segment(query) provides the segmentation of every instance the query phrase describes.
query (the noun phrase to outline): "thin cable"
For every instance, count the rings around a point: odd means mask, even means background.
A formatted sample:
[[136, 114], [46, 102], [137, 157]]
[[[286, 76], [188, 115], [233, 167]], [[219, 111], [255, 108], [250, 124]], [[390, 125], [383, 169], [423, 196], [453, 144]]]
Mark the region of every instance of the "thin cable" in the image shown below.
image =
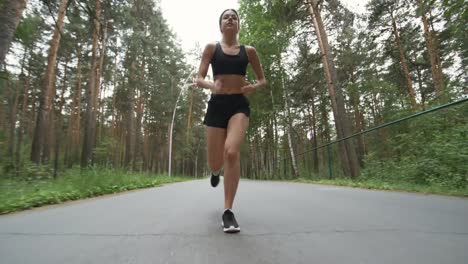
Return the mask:
[[[328, 143], [311, 149], [296, 155], [294, 156], [296, 157], [328, 146], [363, 134], [366, 134], [375, 130], [397, 123], [423, 115], [443, 109], [449, 107], [463, 103], [468, 101], [468, 97], [467, 97], [456, 101], [439, 106], [431, 109], [427, 110], [402, 118], [383, 124], [354, 134]], [[283, 161], [289, 158], [284, 158]]]

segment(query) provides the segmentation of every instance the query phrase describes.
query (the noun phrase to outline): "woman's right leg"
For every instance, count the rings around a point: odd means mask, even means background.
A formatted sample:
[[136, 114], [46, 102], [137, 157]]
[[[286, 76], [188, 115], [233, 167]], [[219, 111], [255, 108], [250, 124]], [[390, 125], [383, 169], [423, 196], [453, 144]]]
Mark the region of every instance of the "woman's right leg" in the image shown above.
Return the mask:
[[223, 165], [224, 161], [224, 148], [226, 137], [226, 129], [222, 128], [211, 127], [207, 127], [207, 152], [208, 166], [212, 172], [220, 171]]

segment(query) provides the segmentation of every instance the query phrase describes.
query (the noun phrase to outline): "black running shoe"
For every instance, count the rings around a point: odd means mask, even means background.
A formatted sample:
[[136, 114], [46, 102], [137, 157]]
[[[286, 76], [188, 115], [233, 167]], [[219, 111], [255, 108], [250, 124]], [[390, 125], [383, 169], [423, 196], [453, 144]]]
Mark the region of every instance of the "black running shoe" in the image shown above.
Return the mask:
[[214, 187], [215, 187], [219, 184], [220, 180], [220, 175], [216, 176], [212, 174], [211, 176], [210, 183], [211, 181], [211, 186]]
[[229, 209], [226, 209], [222, 216], [222, 221], [223, 231], [226, 233], [235, 233], [240, 232], [240, 228], [236, 220], [233, 212]]

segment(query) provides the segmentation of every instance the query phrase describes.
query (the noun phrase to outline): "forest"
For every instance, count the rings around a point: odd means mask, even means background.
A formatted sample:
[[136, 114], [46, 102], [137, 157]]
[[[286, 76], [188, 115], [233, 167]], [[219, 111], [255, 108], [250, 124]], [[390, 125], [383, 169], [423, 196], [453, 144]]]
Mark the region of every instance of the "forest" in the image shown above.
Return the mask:
[[[256, 48], [269, 84], [267, 88], [249, 97], [252, 110], [249, 130], [241, 151], [241, 177], [259, 180], [322, 180], [429, 186], [468, 193], [468, 58], [468, 6], [464, 0], [369, 0], [364, 14], [356, 13], [338, 0], [239, 0], [239, 12], [241, 23], [239, 42]], [[187, 57], [201, 58], [202, 48], [197, 46], [189, 53], [183, 51], [157, 0], [0, 0], [0, 173], [1, 182], [58, 180], [65, 175], [85, 173], [91, 169], [110, 176], [109, 171], [130, 172], [140, 175], [175, 175], [191, 178], [208, 177], [205, 130], [203, 122], [208, 96], [188, 82], [199, 65], [189, 64]], [[438, 107], [444, 105], [448, 107], [373, 130], [378, 126]], [[247, 79], [254, 80], [253, 70], [249, 69]]]

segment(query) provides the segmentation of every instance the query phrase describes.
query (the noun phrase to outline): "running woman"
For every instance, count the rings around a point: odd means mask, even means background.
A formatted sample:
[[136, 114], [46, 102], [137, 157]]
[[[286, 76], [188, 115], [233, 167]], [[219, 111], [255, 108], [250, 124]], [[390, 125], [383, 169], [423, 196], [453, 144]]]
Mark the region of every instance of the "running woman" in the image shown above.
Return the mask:
[[[266, 82], [259, 58], [254, 47], [240, 45], [238, 41], [238, 35], [240, 27], [239, 13], [233, 9], [227, 9], [220, 14], [219, 25], [222, 36], [221, 41], [207, 44], [203, 52], [196, 80], [197, 87], [211, 89], [211, 97], [208, 103], [208, 107], [204, 122], [207, 127], [207, 153], [208, 165], [212, 172], [210, 180], [212, 186], [216, 187], [220, 180], [220, 171], [224, 167], [224, 211], [222, 217], [223, 231], [227, 233], [238, 233], [240, 229], [232, 209], [240, 177], [240, 147], [243, 141], [249, 124], [250, 108], [248, 100], [246, 96], [266, 86]], [[249, 62], [256, 76], [256, 81], [252, 84], [246, 81], [246, 70]], [[210, 63], [212, 67], [214, 82], [205, 80]]]

